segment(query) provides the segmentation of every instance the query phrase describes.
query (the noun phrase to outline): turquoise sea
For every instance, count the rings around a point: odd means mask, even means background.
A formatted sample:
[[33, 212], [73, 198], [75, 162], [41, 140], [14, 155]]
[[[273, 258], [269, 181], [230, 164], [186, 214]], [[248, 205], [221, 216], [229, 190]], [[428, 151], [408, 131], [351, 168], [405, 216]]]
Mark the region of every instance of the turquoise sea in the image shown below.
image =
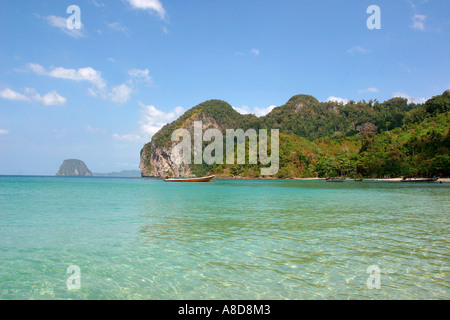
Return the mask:
[[[152, 179], [28, 177], [0, 177], [0, 299], [277, 299], [450, 299], [450, 185], [382, 182], [360, 182], [328, 183], [324, 181], [275, 180], [215, 180], [209, 184], [174, 184]], [[69, 266], [77, 266], [80, 272], [76, 282], [80, 289], [68, 290]], [[369, 266], [378, 266], [379, 274], [370, 275]], [[368, 280], [371, 284], [378, 283], [380, 288], [369, 289]]]

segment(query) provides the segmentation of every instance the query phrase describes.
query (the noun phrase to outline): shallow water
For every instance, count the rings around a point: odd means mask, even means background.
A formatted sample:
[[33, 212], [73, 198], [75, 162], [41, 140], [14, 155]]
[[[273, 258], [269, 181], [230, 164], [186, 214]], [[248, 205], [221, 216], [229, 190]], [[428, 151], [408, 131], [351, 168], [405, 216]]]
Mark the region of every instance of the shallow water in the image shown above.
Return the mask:
[[[450, 299], [449, 223], [450, 185], [377, 182], [360, 182], [328, 183], [324, 181], [263, 180], [215, 180], [210, 184], [168, 183], [153, 179], [24, 177], [0, 177], [0, 299]], [[67, 267], [77, 265], [81, 269], [80, 290], [67, 290]], [[369, 289], [367, 268], [374, 265], [379, 267], [379, 289]]]

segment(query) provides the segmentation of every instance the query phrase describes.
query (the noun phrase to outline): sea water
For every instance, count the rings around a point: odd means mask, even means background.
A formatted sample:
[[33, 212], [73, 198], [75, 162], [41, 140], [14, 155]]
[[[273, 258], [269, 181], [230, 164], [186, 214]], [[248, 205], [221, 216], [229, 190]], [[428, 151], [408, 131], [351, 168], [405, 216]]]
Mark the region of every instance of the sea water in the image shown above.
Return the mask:
[[450, 239], [449, 231], [450, 185], [382, 182], [358, 182], [330, 183], [323, 181], [277, 180], [214, 180], [210, 184], [166, 183], [162, 180], [136, 178], [0, 177], [0, 299], [295, 299], [450, 299]]

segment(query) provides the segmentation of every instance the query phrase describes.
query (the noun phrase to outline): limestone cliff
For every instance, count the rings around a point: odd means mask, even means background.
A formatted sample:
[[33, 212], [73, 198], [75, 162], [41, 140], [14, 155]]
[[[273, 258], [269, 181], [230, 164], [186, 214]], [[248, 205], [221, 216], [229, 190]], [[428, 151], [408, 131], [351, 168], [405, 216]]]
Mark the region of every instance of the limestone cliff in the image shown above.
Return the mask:
[[177, 120], [165, 126], [153, 137], [152, 141], [145, 145], [141, 152], [140, 159], [140, 168], [143, 177], [158, 177], [187, 175], [192, 174], [192, 166], [183, 164], [179, 165], [175, 164], [171, 158], [171, 148], [179, 142], [171, 142], [171, 136], [174, 131], [181, 128], [189, 131], [192, 137], [194, 137], [194, 121], [201, 121], [203, 125], [203, 130], [207, 130], [213, 128], [219, 129], [224, 134], [226, 129], [239, 127], [243, 121], [248, 122], [256, 117], [252, 115], [241, 115], [231, 107], [228, 103], [218, 100], [209, 100], [189, 110]]
[[[434, 176], [448, 176], [448, 111], [450, 91], [446, 91], [441, 95], [431, 98], [424, 104], [408, 104], [407, 99], [397, 97], [384, 102], [374, 101], [350, 101], [346, 104], [333, 101], [321, 102], [309, 95], [302, 94], [294, 96], [283, 105], [272, 109], [267, 115], [260, 117], [239, 114], [228, 103], [218, 100], [209, 100], [189, 110], [178, 119], [162, 128], [142, 150], [140, 168], [143, 176], [158, 176], [191, 174], [200, 175], [213, 174], [219, 177], [234, 177], [259, 178], [264, 164], [228, 164], [224, 163], [185, 165], [175, 165], [171, 159], [171, 150], [176, 143], [171, 141], [171, 135], [178, 128], [188, 129], [193, 139], [193, 121], [202, 121], [204, 130], [217, 127], [224, 135], [226, 129], [279, 130], [280, 167], [275, 177], [280, 178], [343, 176], [354, 177], [363, 177]], [[203, 151], [209, 143], [203, 141]]]
[[75, 159], [67, 159], [69, 160], [64, 160], [63, 164], [60, 167], [58, 172], [55, 176], [88, 176], [92, 176], [92, 172], [91, 172], [83, 161]]
[[[226, 102], [219, 100], [211, 100], [204, 102], [189, 110], [175, 121], [165, 126], [153, 136], [152, 141], [145, 145], [141, 152], [140, 159], [140, 169], [143, 176], [161, 177], [187, 175], [194, 173], [199, 174], [199, 166], [191, 165], [176, 165], [171, 159], [171, 151], [174, 145], [179, 144], [171, 141], [171, 135], [177, 129], [187, 129], [193, 138], [193, 125], [195, 121], [201, 121], [203, 125], [203, 131], [213, 128], [219, 129], [225, 135], [226, 129], [243, 129], [244, 131], [250, 128], [255, 129], [266, 128], [283, 129], [285, 119], [305, 118], [304, 114], [311, 113], [310, 107], [319, 104], [316, 98], [308, 95], [295, 95], [284, 106], [274, 108], [267, 116], [259, 118], [252, 114], [242, 115]], [[290, 123], [286, 128], [291, 128], [296, 125]]]
[[[140, 167], [143, 176], [159, 177], [172, 176], [177, 177], [183, 175], [188, 175], [192, 174], [192, 170], [190, 166], [185, 164], [178, 165], [173, 162], [171, 158], [171, 151], [173, 146], [178, 143], [171, 142], [168, 144], [158, 145], [156, 141], [152, 141], [143, 148], [141, 152]], [[198, 114], [191, 117], [181, 126], [179, 128], [187, 129], [190, 133], [192, 138], [194, 135], [193, 125], [195, 121], [202, 121], [203, 125], [203, 131], [212, 128], [217, 128], [222, 131], [223, 129], [217, 122], [216, 120], [209, 116], [203, 114], [198, 116]]]

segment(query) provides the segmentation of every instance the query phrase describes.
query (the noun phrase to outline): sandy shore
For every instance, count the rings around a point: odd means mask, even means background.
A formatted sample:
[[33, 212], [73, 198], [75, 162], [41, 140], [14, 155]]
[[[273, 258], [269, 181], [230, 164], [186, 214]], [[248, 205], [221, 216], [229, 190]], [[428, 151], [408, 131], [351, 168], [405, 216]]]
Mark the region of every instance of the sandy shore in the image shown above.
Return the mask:
[[401, 182], [402, 180], [402, 178], [388, 178], [384, 179], [382, 178], [378, 178], [376, 179], [364, 179], [364, 181], [380, 181], [397, 182]]
[[[271, 178], [258, 178], [236, 177], [216, 177], [216, 179], [226, 179], [247, 180], [293, 180], [308, 181], [312, 181], [327, 180], [324, 178], [289, 178], [285, 179]], [[365, 178], [364, 181], [383, 182], [400, 182], [404, 179], [400, 178]], [[437, 182], [440, 183], [450, 183], [450, 178], [439, 178]], [[354, 179], [348, 178], [347, 177], [346, 181], [354, 181]]]
[[[402, 178], [394, 178], [390, 179], [364, 179], [364, 181], [380, 181], [397, 182], [401, 182], [402, 180]], [[435, 182], [442, 183], [450, 183], [450, 178], [440, 178]]]

